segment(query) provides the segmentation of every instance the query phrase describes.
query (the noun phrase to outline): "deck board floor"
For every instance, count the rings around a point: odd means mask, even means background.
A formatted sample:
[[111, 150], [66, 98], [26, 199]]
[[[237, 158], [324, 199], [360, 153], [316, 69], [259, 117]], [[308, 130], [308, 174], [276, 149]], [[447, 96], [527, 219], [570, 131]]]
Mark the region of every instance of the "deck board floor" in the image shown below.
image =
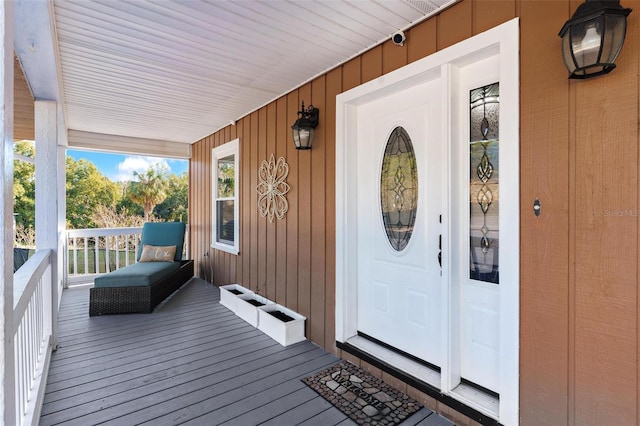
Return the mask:
[[[339, 359], [311, 342], [303, 342], [285, 348], [236, 316], [219, 303], [219, 290], [195, 277], [151, 314], [112, 315], [95, 317], [88, 317], [89, 288], [84, 286], [63, 291], [59, 320], [58, 349], [52, 356], [40, 425], [179, 425], [292, 425], [323, 426], [356, 424], [299, 380], [304, 377], [337, 363]], [[424, 408], [405, 422], [407, 426], [447, 425], [452, 423]]]

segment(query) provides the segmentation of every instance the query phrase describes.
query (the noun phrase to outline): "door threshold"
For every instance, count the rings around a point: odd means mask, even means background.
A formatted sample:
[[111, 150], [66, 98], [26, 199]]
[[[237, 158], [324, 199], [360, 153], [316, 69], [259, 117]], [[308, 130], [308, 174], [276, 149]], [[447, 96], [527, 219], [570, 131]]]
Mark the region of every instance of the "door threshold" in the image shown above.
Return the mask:
[[464, 415], [484, 425], [500, 425], [497, 419], [499, 415], [499, 399], [463, 382], [455, 388], [452, 392], [445, 394], [440, 391], [441, 376], [439, 372], [421, 363], [412, 360], [392, 350], [360, 336], [349, 337], [346, 342], [336, 342], [337, 348], [356, 356], [366, 362], [397, 378], [424, 393], [443, 403]]
[[347, 343], [369, 354], [378, 359], [383, 360], [401, 371], [427, 383], [432, 386], [439, 388], [441, 380], [440, 372], [425, 365], [402, 355], [373, 341], [360, 336], [355, 336], [347, 340]]
[[457, 387], [452, 390], [451, 393], [455, 398], [475, 409], [496, 418], [499, 417], [499, 397], [493, 394], [484, 391], [472, 385], [464, 383], [460, 383]]

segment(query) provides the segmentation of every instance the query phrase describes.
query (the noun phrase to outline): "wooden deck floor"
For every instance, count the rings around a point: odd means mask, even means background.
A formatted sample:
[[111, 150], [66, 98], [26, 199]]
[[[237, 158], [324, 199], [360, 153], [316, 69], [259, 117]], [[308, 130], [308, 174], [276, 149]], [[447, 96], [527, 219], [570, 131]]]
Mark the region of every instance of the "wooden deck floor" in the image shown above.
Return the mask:
[[[353, 422], [300, 381], [304, 377], [335, 363], [340, 360], [309, 341], [285, 348], [220, 305], [218, 289], [195, 277], [152, 314], [114, 315], [89, 318], [88, 313], [88, 287], [64, 290], [59, 318], [59, 345], [52, 357], [40, 425], [135, 425], [139, 424], [170, 425], [182, 424], [201, 425], [349, 425]], [[403, 425], [449, 425], [449, 421], [424, 408], [407, 420]]]

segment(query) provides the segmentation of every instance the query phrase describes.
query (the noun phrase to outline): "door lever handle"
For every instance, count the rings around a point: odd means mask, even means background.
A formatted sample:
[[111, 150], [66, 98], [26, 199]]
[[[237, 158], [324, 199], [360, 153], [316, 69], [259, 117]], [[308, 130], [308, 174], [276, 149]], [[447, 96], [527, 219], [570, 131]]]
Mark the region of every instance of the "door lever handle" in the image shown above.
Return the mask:
[[440, 233], [439, 238], [439, 247], [438, 260], [440, 268], [442, 268], [442, 236]]

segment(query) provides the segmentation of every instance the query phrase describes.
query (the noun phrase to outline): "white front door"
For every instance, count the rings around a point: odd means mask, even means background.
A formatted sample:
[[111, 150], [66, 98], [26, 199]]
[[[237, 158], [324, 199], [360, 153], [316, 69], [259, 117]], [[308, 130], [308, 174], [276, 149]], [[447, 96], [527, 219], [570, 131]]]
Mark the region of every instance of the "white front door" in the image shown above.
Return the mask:
[[359, 158], [357, 172], [358, 199], [357, 241], [358, 263], [358, 332], [438, 367], [442, 363], [440, 298], [443, 283], [439, 255], [442, 229], [441, 220], [445, 205], [443, 198], [446, 188], [444, 145], [440, 135], [440, 78], [433, 80], [360, 106], [358, 110], [357, 150]]
[[[499, 209], [499, 133], [497, 128], [499, 91], [496, 56], [459, 68], [457, 82], [445, 100], [442, 96], [443, 79], [438, 76], [407, 89], [390, 93], [359, 106], [357, 116], [357, 221], [358, 333], [440, 369], [443, 365], [443, 341], [459, 340], [459, 377], [467, 382], [499, 393], [499, 315], [500, 286], [498, 277]], [[460, 113], [453, 114], [452, 127], [464, 130], [449, 138], [442, 137], [449, 105]], [[444, 329], [443, 306], [453, 306], [454, 332]], [[442, 240], [450, 241], [454, 254], [444, 253], [448, 268], [442, 268]], [[488, 104], [480, 98], [471, 118], [472, 93], [480, 97], [486, 85]], [[480, 111], [487, 115], [487, 142], [482, 142], [482, 121]], [[448, 202], [453, 214], [448, 214]]]

